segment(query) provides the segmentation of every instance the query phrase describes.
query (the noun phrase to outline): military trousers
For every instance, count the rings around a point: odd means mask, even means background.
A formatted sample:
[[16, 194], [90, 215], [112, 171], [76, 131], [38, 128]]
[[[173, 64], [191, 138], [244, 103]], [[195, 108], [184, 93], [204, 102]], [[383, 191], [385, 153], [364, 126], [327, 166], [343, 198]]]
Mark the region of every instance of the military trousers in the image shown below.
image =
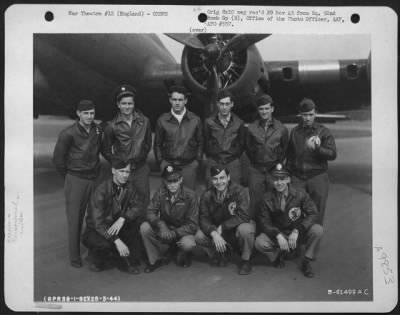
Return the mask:
[[[82, 242], [89, 250], [89, 257], [96, 263], [102, 263], [111, 255], [109, 254], [119, 257], [120, 256], [115, 244], [93, 229], [86, 229], [82, 237]], [[128, 257], [129, 261], [134, 264], [139, 264], [141, 259], [140, 258], [141, 240], [139, 232], [141, 220], [136, 220], [132, 222], [125, 223], [118, 234], [118, 236], [123, 243], [128, 247], [130, 253]]]
[[145, 163], [145, 164], [135, 169], [131, 169], [131, 172], [128, 181], [132, 183], [141, 194], [143, 195], [144, 199], [144, 205], [143, 209], [144, 209], [143, 213], [141, 214], [143, 218], [144, 216], [144, 212], [145, 210], [149, 204], [150, 198], [150, 169], [147, 163]]
[[264, 194], [268, 191], [272, 190], [273, 186], [272, 177], [268, 171], [262, 171], [249, 164], [249, 189], [250, 203], [249, 214], [252, 219], [255, 219], [257, 211], [258, 204], [262, 199]]
[[80, 242], [84, 217], [86, 212], [95, 183], [95, 179], [88, 179], [82, 178], [69, 174], [67, 174], [65, 178], [64, 187], [68, 232], [69, 254], [70, 261], [80, 261]]
[[163, 257], [163, 256], [171, 246], [175, 243], [179, 250], [186, 252], [191, 252], [196, 245], [195, 240], [193, 235], [186, 235], [175, 240], [171, 242], [165, 242], [160, 238], [159, 231], [152, 228], [152, 226], [147, 222], [143, 222], [140, 227], [140, 231], [142, 238], [144, 247], [150, 264], [154, 264]]
[[327, 173], [323, 173], [305, 180], [292, 175], [291, 181], [294, 186], [300, 187], [304, 189], [310, 196], [316, 205], [319, 212], [319, 216], [318, 223], [323, 225], [325, 214], [325, 210], [328, 196], [329, 188], [329, 178]]
[[[299, 234], [296, 246], [298, 249], [301, 244], [305, 244], [305, 252], [304, 256], [310, 259], [313, 259], [323, 234], [323, 227], [318, 224], [314, 224], [307, 230], [305, 235]], [[276, 239], [272, 239], [264, 233], [259, 234], [255, 241], [255, 247], [258, 251], [267, 256], [270, 261], [273, 262], [276, 260], [280, 252], [280, 248], [278, 243]], [[290, 234], [280, 233], [288, 239], [289, 235]]]
[[[241, 255], [242, 260], [249, 260], [251, 256], [254, 247], [255, 235], [255, 229], [256, 231], [255, 223], [252, 221], [248, 223], [242, 223], [232, 230], [223, 232], [222, 236], [226, 242], [232, 246], [238, 245]], [[200, 228], [195, 235], [195, 239], [196, 243], [200, 246], [206, 251], [208, 256], [211, 258], [216, 254], [216, 248], [211, 236], [206, 236]]]

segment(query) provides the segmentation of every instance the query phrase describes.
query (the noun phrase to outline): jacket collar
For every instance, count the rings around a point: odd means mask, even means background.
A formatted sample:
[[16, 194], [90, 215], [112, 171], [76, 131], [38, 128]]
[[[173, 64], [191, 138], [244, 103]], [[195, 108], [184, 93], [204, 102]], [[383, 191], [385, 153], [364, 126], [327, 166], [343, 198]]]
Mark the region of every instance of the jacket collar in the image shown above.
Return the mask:
[[[77, 119], [75, 123], [76, 123], [76, 125], [80, 132], [83, 132], [88, 133], [86, 129], [79, 123], [79, 119]], [[91, 122], [93, 123], [91, 124], [89, 133], [94, 129], [92, 128], [96, 128], [97, 126], [95, 122]]]
[[[143, 116], [141, 112], [140, 111], [135, 109], [133, 112], [132, 118], [132, 122], [138, 120], [138, 121], [142, 121], [143, 120]], [[115, 118], [115, 123], [118, 123], [125, 122], [125, 121], [122, 117], [121, 113], [119, 111]]]
[[[170, 199], [170, 194], [168, 190], [165, 185], [166, 184], [162, 184], [161, 189], [161, 193], [164, 198], [169, 201]], [[179, 190], [177, 195], [177, 199], [175, 200], [183, 200], [185, 199], [185, 195], [183, 186], [182, 184]]]
[[[273, 118], [271, 120], [267, 122], [268, 127], [272, 126], [274, 129], [276, 126], [276, 122], [275, 118], [271, 117]], [[258, 119], [258, 125], [263, 128], [265, 127], [264, 122], [260, 119]]]
[[316, 130], [320, 125], [320, 124], [314, 121], [312, 125], [309, 128], [304, 125], [303, 122], [300, 122], [299, 127], [304, 130]]
[[[232, 124], [236, 118], [235, 117], [234, 113], [231, 112], [230, 115], [228, 123], [228, 125]], [[214, 118], [215, 122], [216, 122], [221, 125], [222, 125], [221, 121], [220, 120], [219, 113], [216, 113], [214, 116]]]
[[[186, 108], [186, 111], [183, 117], [182, 121], [186, 119], [189, 120], [193, 118], [194, 116], [195, 115]], [[176, 120], [176, 119], [173, 114], [172, 114], [170, 110], [167, 114], [167, 120]]]
[[[294, 185], [288, 184], [288, 193], [286, 197], [287, 201], [288, 200], [296, 196], [297, 192], [297, 190], [292, 186]], [[274, 189], [272, 195], [275, 200], [279, 200], [280, 195], [281, 194]]]

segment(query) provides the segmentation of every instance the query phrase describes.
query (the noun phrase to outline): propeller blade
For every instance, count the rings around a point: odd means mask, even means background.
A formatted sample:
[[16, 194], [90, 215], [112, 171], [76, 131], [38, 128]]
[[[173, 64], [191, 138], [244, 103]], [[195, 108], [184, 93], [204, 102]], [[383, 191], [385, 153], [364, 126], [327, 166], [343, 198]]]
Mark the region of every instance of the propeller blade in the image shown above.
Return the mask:
[[211, 81], [209, 85], [211, 87], [210, 90], [210, 103], [209, 101], [210, 106], [209, 110], [209, 114], [213, 114], [214, 113], [216, 109], [217, 99], [218, 93], [221, 86], [221, 84], [217, 71], [215, 64], [212, 68], [212, 73], [210, 77]]
[[222, 50], [221, 55], [228, 51], [241, 51], [246, 49], [250, 46], [270, 36], [272, 34], [236, 34], [236, 35], [232, 37], [232, 38]]
[[205, 47], [204, 45], [197, 36], [198, 35], [193, 34], [173, 33], [164, 34], [178, 42], [190, 47], [197, 49], [204, 49]]

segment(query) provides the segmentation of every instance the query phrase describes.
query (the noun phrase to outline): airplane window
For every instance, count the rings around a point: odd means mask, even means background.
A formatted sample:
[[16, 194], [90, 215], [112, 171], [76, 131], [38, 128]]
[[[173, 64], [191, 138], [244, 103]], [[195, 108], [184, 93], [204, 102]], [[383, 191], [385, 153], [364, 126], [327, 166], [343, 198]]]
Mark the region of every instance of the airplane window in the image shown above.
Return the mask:
[[351, 64], [347, 66], [347, 70], [348, 78], [352, 78], [353, 79], [358, 77], [358, 68], [356, 64]]
[[284, 67], [282, 70], [283, 78], [285, 80], [292, 80], [293, 78], [293, 73], [292, 68], [288, 67]]

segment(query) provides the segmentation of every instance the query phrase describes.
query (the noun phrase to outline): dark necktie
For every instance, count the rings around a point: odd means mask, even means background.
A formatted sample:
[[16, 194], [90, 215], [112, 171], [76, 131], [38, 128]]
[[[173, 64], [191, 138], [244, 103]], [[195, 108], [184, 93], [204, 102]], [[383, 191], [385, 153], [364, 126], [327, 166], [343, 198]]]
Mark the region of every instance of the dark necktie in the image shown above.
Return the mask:
[[286, 195], [282, 194], [280, 196], [280, 207], [282, 211], [284, 211], [286, 206], [286, 201], [285, 196]]

